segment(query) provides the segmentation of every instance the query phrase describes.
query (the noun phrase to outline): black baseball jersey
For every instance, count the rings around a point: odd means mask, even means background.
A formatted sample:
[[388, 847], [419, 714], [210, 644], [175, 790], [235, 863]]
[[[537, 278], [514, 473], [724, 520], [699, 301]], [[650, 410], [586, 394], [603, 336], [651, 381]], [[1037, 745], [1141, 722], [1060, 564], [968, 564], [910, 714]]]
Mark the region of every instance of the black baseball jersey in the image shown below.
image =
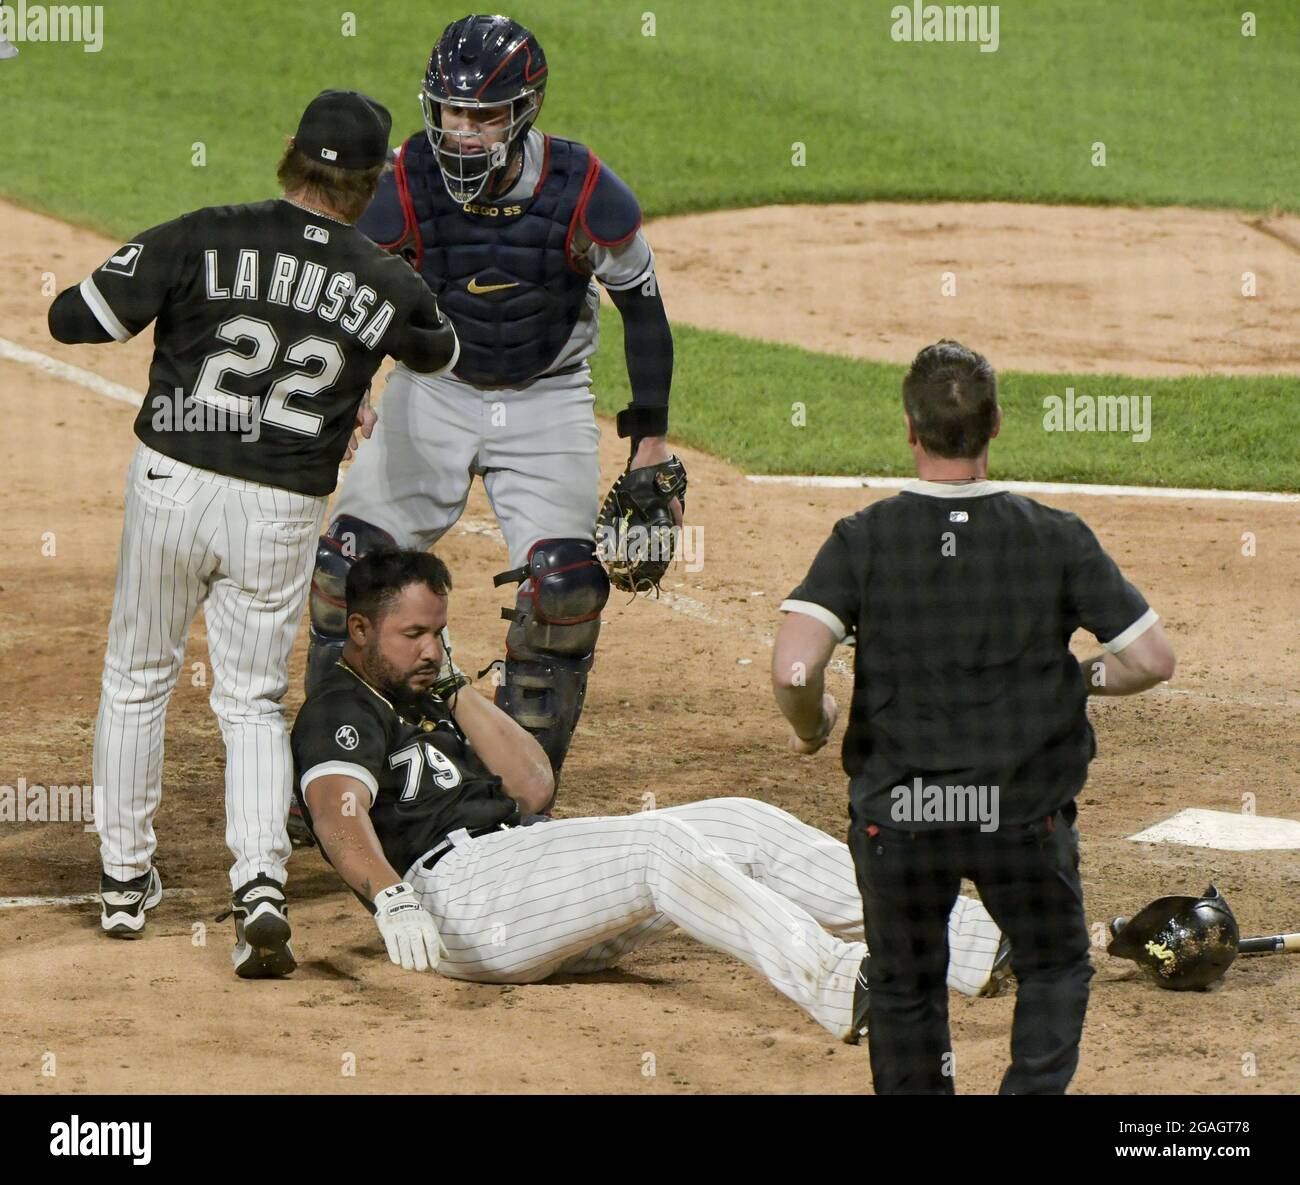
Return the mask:
[[341, 660], [303, 704], [291, 731], [291, 745], [295, 764], [294, 789], [309, 825], [311, 820], [303, 789], [314, 777], [341, 773], [363, 782], [371, 791], [370, 818], [387, 859], [399, 876], [451, 831], [518, 822], [518, 805], [503, 790], [501, 778], [487, 770], [441, 700], [428, 694], [420, 698], [418, 712], [398, 709]]
[[204, 208], [143, 232], [118, 250], [80, 286], [80, 295], [105, 331], [123, 342], [157, 319], [148, 392], [134, 427], [140, 439], [160, 452], [201, 468], [311, 495], [331, 493], [353, 428], [357, 407], [386, 353], [427, 372], [455, 363], [456, 337], [424, 282], [405, 262], [384, 252], [354, 228], [280, 199], [245, 205]]
[[1011, 824], [1045, 816], [1069, 802], [1083, 785], [1096, 742], [1087, 716], [1085, 683], [1068, 643], [1079, 626], [1091, 632], [1110, 650], [1120, 650], [1158, 619], [1080, 518], [982, 482], [963, 486], [917, 481], [902, 492], [838, 521], [804, 580], [780, 607], [817, 617], [840, 638], [856, 633], [855, 684], [842, 753], [854, 819], [917, 831], [944, 821], [899, 817], [891, 790], [923, 778], [923, 785], [999, 787], [1000, 820]]

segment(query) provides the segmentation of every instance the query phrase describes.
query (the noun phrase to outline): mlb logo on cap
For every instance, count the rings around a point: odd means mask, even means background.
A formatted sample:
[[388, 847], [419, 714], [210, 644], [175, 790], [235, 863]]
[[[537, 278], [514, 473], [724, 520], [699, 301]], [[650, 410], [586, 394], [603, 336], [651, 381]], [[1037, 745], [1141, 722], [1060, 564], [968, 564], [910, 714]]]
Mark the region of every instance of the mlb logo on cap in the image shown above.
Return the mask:
[[326, 90], [313, 99], [302, 114], [294, 140], [295, 147], [305, 155], [344, 170], [369, 170], [382, 165], [387, 158], [392, 122], [390, 113], [378, 102], [356, 91]]

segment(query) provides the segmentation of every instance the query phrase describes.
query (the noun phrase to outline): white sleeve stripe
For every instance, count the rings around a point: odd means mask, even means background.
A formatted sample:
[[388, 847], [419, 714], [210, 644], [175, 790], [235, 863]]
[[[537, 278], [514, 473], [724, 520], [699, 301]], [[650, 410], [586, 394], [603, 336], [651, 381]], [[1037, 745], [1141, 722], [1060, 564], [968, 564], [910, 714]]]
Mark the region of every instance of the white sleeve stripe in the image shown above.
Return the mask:
[[442, 376], [451, 374], [458, 362], [460, 351], [459, 335], [455, 335], [453, 353], [448, 363], [442, 368], [434, 372], [429, 377]]
[[637, 278], [627, 282], [616, 284], [601, 282], [608, 292], [629, 290], [645, 283], [648, 278], [654, 273], [654, 261], [652, 256], [649, 264]]
[[780, 604], [779, 612], [797, 612], [814, 618], [831, 630], [837, 642], [843, 642], [847, 634], [847, 628], [834, 613], [822, 606], [813, 602], [791, 599], [787, 599]]
[[130, 341], [131, 335], [122, 324], [95, 285], [92, 277], [87, 277], [81, 284], [79, 290], [86, 303], [104, 330], [119, 342]]
[[305, 771], [300, 780], [300, 789], [305, 797], [307, 786], [313, 781], [323, 776], [342, 775], [350, 777], [364, 784], [371, 793], [371, 802], [367, 808], [372, 807], [378, 791], [377, 781], [371, 772], [364, 767], [356, 764], [342, 761], [327, 761], [318, 764]]
[[1141, 617], [1121, 633], [1108, 642], [1103, 643], [1103, 648], [1110, 653], [1117, 654], [1128, 646], [1150, 629], [1160, 619], [1154, 609], [1149, 609]]

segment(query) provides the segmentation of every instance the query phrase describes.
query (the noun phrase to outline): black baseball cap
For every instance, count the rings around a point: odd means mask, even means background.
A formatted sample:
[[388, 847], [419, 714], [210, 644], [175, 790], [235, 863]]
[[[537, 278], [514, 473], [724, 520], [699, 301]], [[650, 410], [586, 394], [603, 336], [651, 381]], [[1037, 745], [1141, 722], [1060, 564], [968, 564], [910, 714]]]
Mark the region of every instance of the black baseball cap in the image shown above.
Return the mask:
[[383, 163], [387, 158], [392, 119], [390, 112], [381, 104], [360, 92], [347, 90], [325, 90], [312, 100], [304, 111], [294, 138], [295, 146], [312, 160], [345, 170], [365, 170]]

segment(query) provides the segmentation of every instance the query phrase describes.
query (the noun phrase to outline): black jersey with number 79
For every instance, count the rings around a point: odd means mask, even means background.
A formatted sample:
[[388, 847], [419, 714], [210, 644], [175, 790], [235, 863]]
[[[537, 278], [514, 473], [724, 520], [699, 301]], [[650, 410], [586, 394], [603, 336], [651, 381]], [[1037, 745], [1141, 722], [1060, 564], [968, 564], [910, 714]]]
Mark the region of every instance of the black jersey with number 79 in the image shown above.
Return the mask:
[[503, 790], [502, 779], [487, 769], [441, 700], [425, 694], [416, 706], [399, 708], [341, 660], [308, 697], [299, 712], [290, 735], [294, 762], [294, 791], [310, 825], [311, 817], [304, 788], [319, 776], [342, 774], [365, 786], [358, 808], [367, 811], [386, 858], [399, 876], [404, 876], [411, 864], [453, 831], [519, 822], [518, 804]]
[[318, 496], [331, 492], [354, 425], [357, 408], [385, 354], [425, 373], [454, 367], [459, 350], [455, 334], [423, 280], [400, 258], [389, 255], [352, 227], [282, 200], [201, 209], [134, 236], [83, 282], [78, 293], [105, 332], [122, 342], [156, 319], [155, 346], [147, 393], [134, 427], [139, 438], [156, 450], [187, 463], [235, 477]]

